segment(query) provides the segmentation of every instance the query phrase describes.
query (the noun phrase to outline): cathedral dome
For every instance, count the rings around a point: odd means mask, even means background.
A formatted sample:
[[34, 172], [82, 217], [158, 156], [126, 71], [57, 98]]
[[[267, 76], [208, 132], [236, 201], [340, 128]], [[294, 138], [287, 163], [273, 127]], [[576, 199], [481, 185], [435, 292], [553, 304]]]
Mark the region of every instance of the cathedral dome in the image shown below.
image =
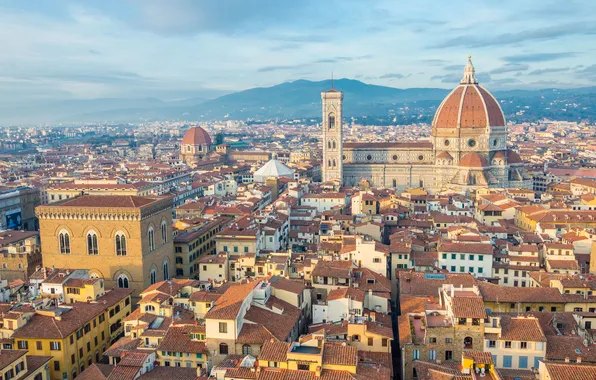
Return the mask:
[[509, 165], [510, 164], [515, 164], [524, 163], [519, 155], [519, 154], [514, 151], [510, 150], [507, 150], [507, 156]]
[[499, 104], [493, 96], [485, 89], [479, 85], [474, 75], [475, 71], [469, 56], [468, 62], [464, 70], [464, 75], [459, 86], [454, 89], [443, 101], [438, 108], [433, 120], [432, 126], [435, 128], [484, 128], [494, 126], [505, 126], [505, 120], [504, 115]]
[[476, 168], [482, 168], [488, 166], [487, 163], [486, 158], [482, 155], [476, 152], [471, 152], [464, 155], [461, 159], [459, 163], [459, 167]]
[[182, 145], [211, 145], [212, 143], [211, 137], [209, 135], [203, 128], [199, 127], [191, 127], [185, 134], [182, 141]]

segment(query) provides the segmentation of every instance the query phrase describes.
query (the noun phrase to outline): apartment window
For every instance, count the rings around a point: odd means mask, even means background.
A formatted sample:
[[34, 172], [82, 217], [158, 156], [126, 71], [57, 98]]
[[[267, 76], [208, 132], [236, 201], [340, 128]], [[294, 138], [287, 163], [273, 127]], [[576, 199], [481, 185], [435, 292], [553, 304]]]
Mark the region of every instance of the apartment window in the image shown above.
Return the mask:
[[449, 337], [445, 338], [445, 343], [448, 344], [452, 344], [453, 342], [453, 338]]
[[300, 370], [304, 370], [308, 371], [309, 369], [309, 365], [307, 364], [298, 364], [298, 368], [296, 369]]
[[55, 371], [59, 371], [60, 369], [60, 362], [58, 361], [54, 361], [54, 369]]
[[452, 260], [456, 260], [457, 259], [457, 255], [456, 254], [452, 254], [451, 257]]
[[470, 273], [474, 273], [474, 267], [469, 267], [469, 271]]
[[[36, 349], [38, 350], [42, 350], [43, 348], [42, 343], [41, 341], [37, 341], [36, 344]], [[71, 345], [73, 340], [72, 338], [72, 334], [71, 336]]]
[[91, 350], [91, 343], [89, 342], [88, 341], [86, 346], [87, 348], [87, 352], [90, 352]]
[[451, 266], [450, 271], [452, 272], [456, 272], [456, 267], [455, 266]]
[[494, 340], [489, 340], [488, 343], [488, 348], [496, 348], [496, 341]]
[[379, 258], [373, 258], [373, 263], [381, 263], [381, 259]]
[[382, 347], [387, 347], [388, 345], [388, 340], [387, 338], [383, 338], [382, 341]]
[[459, 318], [458, 320], [458, 324], [461, 325], [465, 325], [467, 323], [467, 319], [465, 318]]
[[60, 342], [56, 342], [52, 341], [51, 343], [50, 341], [50, 350], [55, 351], [59, 351], [61, 346]]
[[528, 357], [526, 356], [520, 356], [519, 359], [519, 367], [520, 369], [524, 369], [528, 368]]
[[459, 268], [459, 272], [464, 273], [465, 271], [465, 267], [464, 266], [460, 266]]
[[469, 256], [469, 260], [473, 261], [475, 259], [475, 255], [470, 254]]
[[237, 253], [238, 251], [238, 247], [236, 246], [234, 246], [234, 253]]
[[520, 342], [520, 349], [527, 349], [528, 347], [528, 343], [526, 342]]
[[579, 307], [575, 307], [577, 308], [574, 308], [574, 312], [583, 312], [583, 308]]
[[484, 261], [484, 256], [483, 255], [479, 255], [478, 258], [479, 261]]
[[465, 260], [465, 254], [460, 254], [460, 260]]
[[437, 342], [437, 338], [435, 337], [429, 337], [429, 343], [432, 344], [436, 344]]
[[413, 350], [413, 360], [419, 360], [420, 358], [420, 351], [418, 350]]
[[249, 252], [248, 248], [246, 245], [244, 248], [244, 252], [247, 253]]
[[374, 342], [374, 339], [371, 337], [369, 337], [368, 340], [368, 346], [373, 346]]
[[445, 352], [445, 360], [448, 361], [453, 360], [453, 351], [448, 350], [446, 351]]
[[227, 333], [227, 323], [225, 322], [219, 322], [219, 333]]
[[510, 355], [505, 355], [503, 358], [503, 367], [506, 368], [511, 368], [512, 366], [512, 356]]
[[26, 341], [18, 341], [18, 343], [17, 344], [19, 349], [28, 349], [28, 342]]
[[268, 367], [278, 367], [278, 362], [273, 361], [269, 361], [268, 363]]
[[75, 360], [75, 356], [73, 353], [71, 356], [71, 364], [75, 364], [76, 358]]
[[510, 341], [505, 341], [504, 344], [504, 348], [511, 348], [512, 346], [512, 342]]
[[436, 360], [436, 352], [437, 354], [436, 350], [430, 350], [429, 353], [429, 360], [433, 361]]
[[483, 268], [482, 267], [478, 267], [477, 269], [477, 273], [483, 273]]
[[447, 258], [447, 254], [443, 253], [445, 254], [442, 254], [442, 259], [446, 260]]

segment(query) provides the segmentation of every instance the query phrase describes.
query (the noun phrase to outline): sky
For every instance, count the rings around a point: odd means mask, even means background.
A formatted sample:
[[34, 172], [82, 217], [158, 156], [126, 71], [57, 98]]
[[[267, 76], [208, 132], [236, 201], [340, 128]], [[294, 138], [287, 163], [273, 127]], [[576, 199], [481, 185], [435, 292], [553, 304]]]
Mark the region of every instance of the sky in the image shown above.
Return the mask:
[[479, 81], [490, 90], [596, 86], [596, 1], [590, 0], [431, 0], [102, 0], [75, 1], [61, 0], [1, 0], [0, 5], [0, 42], [3, 52], [0, 56], [0, 105], [48, 99], [134, 98], [155, 97], [166, 100], [216, 96], [223, 93], [302, 79], [321, 80], [332, 77], [358, 79], [368, 83], [402, 88], [417, 87], [453, 88], [459, 81], [467, 58], [471, 53]]

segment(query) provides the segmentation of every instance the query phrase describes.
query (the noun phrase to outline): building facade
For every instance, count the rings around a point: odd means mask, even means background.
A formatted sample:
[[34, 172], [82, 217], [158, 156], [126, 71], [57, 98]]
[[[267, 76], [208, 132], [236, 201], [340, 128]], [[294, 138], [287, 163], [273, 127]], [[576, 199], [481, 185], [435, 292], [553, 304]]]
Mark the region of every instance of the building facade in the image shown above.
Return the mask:
[[169, 278], [175, 274], [175, 264], [172, 231], [171, 199], [128, 196], [83, 196], [62, 202], [41, 206], [36, 209], [40, 224], [40, 234], [44, 266], [57, 268], [72, 267], [89, 270], [89, 276], [105, 279], [106, 287], [131, 288], [135, 289], [135, 294], [156, 282]]
[[531, 187], [531, 180], [519, 155], [507, 147], [507, 128], [505, 118], [497, 100], [476, 81], [474, 67], [469, 59], [459, 86], [448, 95], [439, 106], [432, 123], [431, 141], [366, 143], [342, 143], [341, 117], [343, 94], [333, 89], [322, 93], [323, 105], [323, 182], [338, 178], [345, 186], [355, 186], [365, 181], [374, 187], [390, 187], [402, 190], [412, 187], [423, 187], [435, 192], [445, 190], [467, 191], [487, 187]]

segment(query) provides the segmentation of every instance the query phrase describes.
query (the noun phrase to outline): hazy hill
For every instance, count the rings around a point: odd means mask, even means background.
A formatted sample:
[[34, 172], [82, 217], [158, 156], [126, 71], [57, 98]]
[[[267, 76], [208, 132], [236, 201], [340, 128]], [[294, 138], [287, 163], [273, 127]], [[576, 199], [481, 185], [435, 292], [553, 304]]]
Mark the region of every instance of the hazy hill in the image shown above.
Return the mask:
[[[332, 84], [330, 80], [316, 82], [304, 80], [298, 80], [269, 87], [255, 88], [229, 94], [212, 99], [192, 98], [169, 102], [151, 98], [137, 99], [108, 99], [63, 101], [17, 107], [0, 107], [0, 123], [79, 122], [138, 122], [144, 120], [182, 120], [247, 119], [298, 118], [320, 117], [321, 103], [320, 93], [331, 88]], [[359, 122], [380, 123], [391, 123], [428, 122], [442, 99], [446, 96], [449, 90], [434, 88], [415, 88], [403, 89], [367, 84], [357, 80], [341, 79], [332, 83], [335, 88], [344, 92], [344, 117], [356, 117]], [[495, 97], [500, 101], [507, 118], [519, 121], [532, 121], [545, 117], [563, 120], [596, 120], [596, 86], [574, 89], [517, 90], [494, 92]]]

